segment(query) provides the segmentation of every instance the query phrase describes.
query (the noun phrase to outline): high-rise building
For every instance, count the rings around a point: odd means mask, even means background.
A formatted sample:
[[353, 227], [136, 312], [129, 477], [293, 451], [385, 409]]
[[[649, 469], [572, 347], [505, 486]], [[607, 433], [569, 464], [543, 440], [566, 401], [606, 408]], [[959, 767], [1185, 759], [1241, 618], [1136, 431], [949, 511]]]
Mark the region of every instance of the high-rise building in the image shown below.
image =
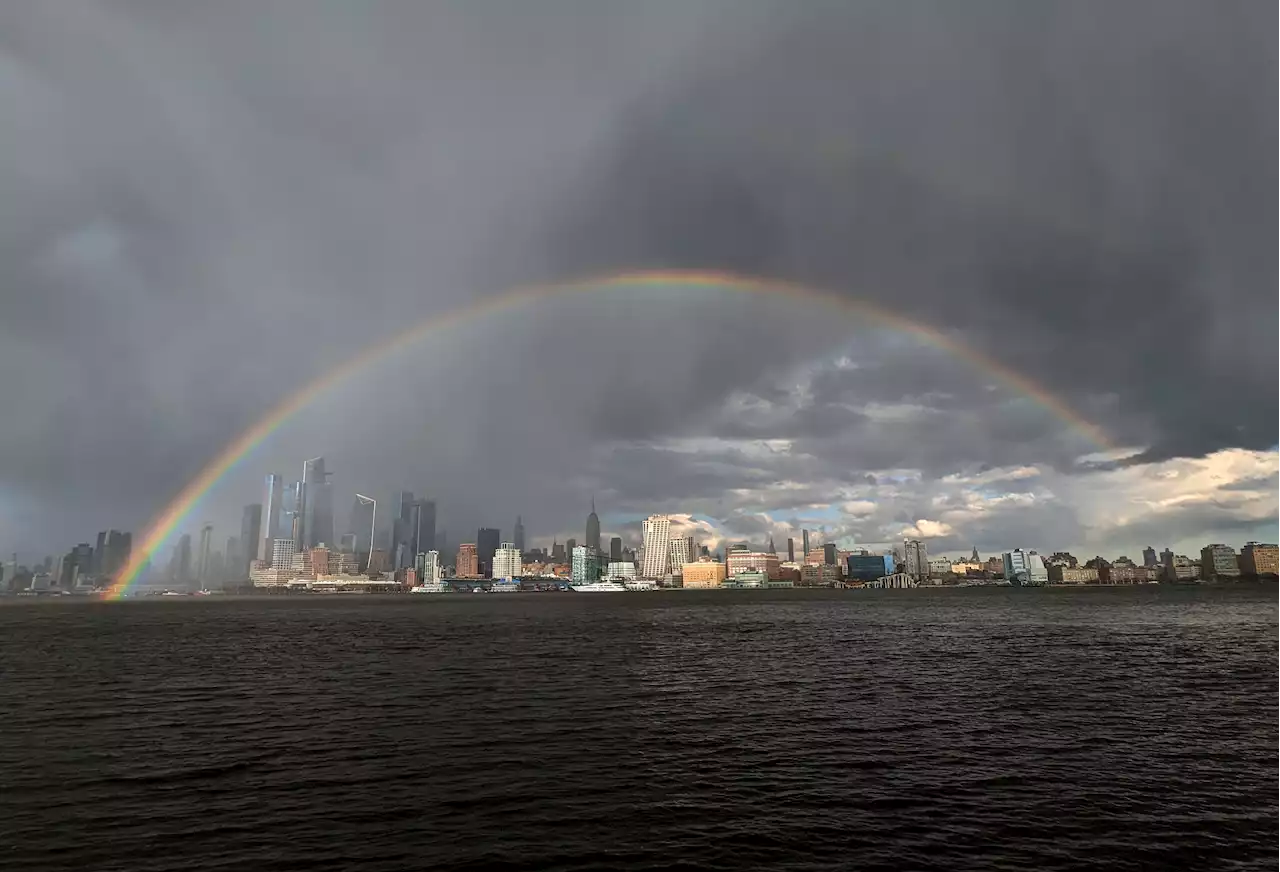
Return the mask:
[[197, 580], [205, 587], [210, 579], [210, 568], [209, 564], [211, 549], [211, 540], [213, 528], [211, 524], [205, 524], [201, 530], [199, 546], [197, 553]]
[[224, 554], [225, 556], [224, 577], [239, 579], [241, 576], [239, 569], [244, 568], [244, 577], [247, 577], [248, 564], [242, 566], [243, 556], [240, 544], [240, 538], [236, 536], [229, 536], [226, 541]]
[[374, 528], [376, 509], [372, 499], [357, 497], [353, 503], [348, 524], [348, 533], [355, 537], [350, 552], [367, 557], [372, 545], [371, 536], [374, 532]]
[[281, 524], [284, 509], [283, 504], [284, 481], [279, 474], [268, 474], [265, 478], [265, 490], [262, 505], [262, 528], [260, 541], [256, 541], [254, 554], [250, 554], [265, 562], [271, 559], [275, 539], [283, 535]]
[[789, 537], [787, 540], [787, 559], [789, 563], [795, 563], [795, 547], [794, 538]]
[[1239, 563], [1242, 574], [1253, 576], [1276, 576], [1280, 571], [1280, 548], [1275, 544], [1266, 544], [1250, 541], [1242, 548], [1239, 559]]
[[459, 545], [456, 560], [455, 573], [458, 578], [474, 578], [480, 575], [476, 544], [464, 543]]
[[275, 539], [272, 544], [271, 557], [271, 566], [280, 569], [291, 570], [293, 557], [296, 552], [294, 540], [290, 537], [281, 536]]
[[1239, 564], [1235, 550], [1230, 546], [1223, 544], [1211, 544], [1204, 547], [1201, 552], [1201, 579], [1208, 580], [1225, 577], [1238, 577], [1240, 573]]
[[643, 550], [643, 563], [640, 574], [644, 579], [661, 579], [667, 575], [669, 568], [670, 517], [666, 515], [650, 515], [642, 524]]
[[100, 575], [103, 571], [102, 566], [107, 544], [109, 532], [115, 531], [99, 531], [97, 536], [96, 545], [93, 552], [91, 566], [86, 568], [86, 572], [96, 576]]
[[566, 542], [566, 553], [571, 556], [573, 550], [578, 544], [576, 538], [569, 538]]
[[903, 539], [903, 572], [910, 577], [917, 580], [927, 579], [929, 574], [927, 548], [924, 542], [914, 539]]
[[551, 559], [555, 564], [564, 564], [566, 561], [566, 554], [565, 545], [557, 542], [553, 540]]
[[808, 529], [802, 529], [802, 552], [807, 557], [810, 552], [810, 537]]
[[591, 510], [587, 518], [586, 525], [585, 545], [592, 550], [598, 555], [600, 551], [600, 524], [595, 507], [594, 497], [592, 497], [591, 504]]
[[112, 530], [109, 535], [107, 545], [108, 551], [104, 571], [108, 576], [113, 576], [121, 570], [129, 561], [131, 556], [132, 534], [128, 532], [121, 532]]
[[1143, 565], [1148, 568], [1155, 567], [1159, 565], [1157, 554], [1154, 548], [1148, 545], [1143, 551]]
[[697, 559], [696, 546], [692, 536], [685, 536], [671, 537], [668, 541], [668, 572], [672, 574], [678, 574], [685, 563], [693, 562]]
[[303, 491], [303, 486], [301, 482], [293, 482], [284, 485], [281, 490], [281, 507], [278, 531], [278, 536], [283, 537], [287, 536], [293, 539], [295, 544], [295, 551], [301, 549], [302, 528], [301, 517], [301, 498]]
[[330, 544], [334, 542], [332, 486], [329, 480], [332, 473], [326, 470], [324, 457], [320, 456], [304, 461], [303, 471], [301, 509], [303, 520], [303, 542], [305, 547], [312, 548], [322, 543]]
[[441, 579], [441, 570], [438, 551], [432, 550], [420, 555], [420, 576], [423, 583], [428, 584], [438, 583]]
[[521, 572], [521, 551], [515, 547], [514, 543], [504, 542], [495, 550], [492, 567], [492, 578], [496, 580], [501, 579], [511, 580], [520, 578]]
[[598, 552], [588, 546], [575, 546], [572, 550], [571, 579], [576, 583], [591, 583], [599, 580]]
[[838, 565], [836, 544], [828, 542], [823, 544], [823, 565]]
[[234, 555], [229, 550], [226, 556], [229, 574], [238, 579], [242, 577], [248, 578], [249, 564], [256, 554], [256, 545], [261, 536], [263, 504], [254, 504], [243, 506], [239, 540], [244, 545], [239, 547]]
[[617, 563], [622, 562], [622, 539], [616, 536], [611, 538], [610, 542], [609, 557], [611, 563]]
[[414, 554], [423, 553], [429, 550], [436, 550], [436, 502], [424, 499], [414, 501], [411, 508], [411, 516], [410, 532]]
[[192, 578], [191, 571], [191, 565], [192, 547], [190, 534], [183, 533], [175, 548], [171, 574], [175, 582], [184, 585], [190, 582]]
[[513, 544], [516, 550], [523, 554], [525, 551], [525, 529], [522, 521], [522, 517], [518, 514], [513, 531]]
[[499, 545], [500, 531], [496, 528], [480, 528], [477, 533], [476, 549], [479, 566], [479, 572], [483, 577], [491, 574], [493, 567], [493, 558]]

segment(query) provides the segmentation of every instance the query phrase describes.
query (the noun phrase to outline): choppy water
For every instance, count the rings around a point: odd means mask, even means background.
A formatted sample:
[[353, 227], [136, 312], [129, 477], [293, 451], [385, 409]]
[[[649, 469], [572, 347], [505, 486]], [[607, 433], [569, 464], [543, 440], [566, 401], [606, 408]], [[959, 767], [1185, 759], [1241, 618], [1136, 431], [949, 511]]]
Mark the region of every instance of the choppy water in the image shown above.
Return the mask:
[[1056, 591], [742, 592], [520, 595], [0, 605], [0, 867], [30, 870], [765, 869], [1273, 869], [1277, 855], [1277, 596], [1275, 588]]

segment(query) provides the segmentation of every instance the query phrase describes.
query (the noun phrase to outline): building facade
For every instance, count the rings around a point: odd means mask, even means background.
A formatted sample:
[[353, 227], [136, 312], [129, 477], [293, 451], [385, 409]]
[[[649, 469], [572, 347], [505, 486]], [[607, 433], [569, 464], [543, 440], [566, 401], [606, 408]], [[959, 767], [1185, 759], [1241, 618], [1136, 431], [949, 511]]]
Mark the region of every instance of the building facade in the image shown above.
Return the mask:
[[929, 560], [925, 543], [916, 539], [905, 539], [903, 543], [903, 572], [907, 575], [918, 580], [928, 577], [929, 569]]
[[682, 584], [684, 588], [711, 588], [720, 587], [725, 582], [727, 575], [727, 568], [725, 563], [706, 561], [696, 561], [684, 564], [681, 568]]
[[495, 551], [493, 559], [492, 578], [496, 580], [501, 579], [511, 580], [520, 578], [522, 562], [521, 552], [512, 542], [504, 542]]
[[660, 579], [667, 574], [669, 565], [670, 519], [665, 515], [650, 515], [642, 524], [643, 546], [643, 560], [639, 577], [647, 579]]
[[477, 549], [475, 544], [464, 543], [459, 545], [459, 549], [456, 556], [455, 575], [459, 578], [475, 578], [480, 577]]
[[1201, 550], [1201, 580], [1213, 580], [1219, 578], [1236, 578], [1241, 573], [1235, 549], [1227, 545], [1214, 543], [1206, 546]]
[[1244, 545], [1239, 558], [1239, 565], [1242, 573], [1251, 576], [1277, 576], [1280, 572], [1280, 550], [1276, 544], [1265, 544], [1250, 541]]
[[593, 548], [583, 545], [576, 545], [572, 551], [571, 578], [574, 583], [591, 583], [599, 580], [599, 569], [598, 554]]
[[730, 549], [726, 555], [726, 572], [729, 577], [736, 577], [742, 573], [747, 572], [760, 571], [765, 573], [768, 578], [777, 580], [780, 576], [780, 569], [781, 563], [776, 553], [754, 551], [740, 547]]

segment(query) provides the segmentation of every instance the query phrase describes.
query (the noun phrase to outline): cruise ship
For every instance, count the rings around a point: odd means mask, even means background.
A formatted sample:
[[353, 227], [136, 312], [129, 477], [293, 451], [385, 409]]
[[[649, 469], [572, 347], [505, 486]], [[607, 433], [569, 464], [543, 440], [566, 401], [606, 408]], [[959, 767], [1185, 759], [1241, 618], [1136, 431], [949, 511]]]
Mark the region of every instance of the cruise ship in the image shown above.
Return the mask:
[[445, 593], [449, 592], [449, 587], [445, 584], [441, 582], [426, 583], [410, 588], [410, 593], [417, 594], [440, 593]]
[[572, 591], [579, 592], [624, 592], [628, 589], [622, 584], [614, 581], [599, 581], [595, 582], [589, 582], [573, 583], [569, 586]]

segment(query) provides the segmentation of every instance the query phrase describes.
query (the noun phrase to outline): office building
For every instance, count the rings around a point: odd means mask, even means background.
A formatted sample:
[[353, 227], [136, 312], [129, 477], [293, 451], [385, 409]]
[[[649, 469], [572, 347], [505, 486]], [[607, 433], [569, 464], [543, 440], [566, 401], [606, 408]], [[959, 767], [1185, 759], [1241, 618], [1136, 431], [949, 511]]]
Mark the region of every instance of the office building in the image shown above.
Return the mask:
[[515, 547], [514, 543], [504, 542], [494, 552], [491, 577], [496, 580], [501, 579], [507, 580], [518, 579], [521, 574], [521, 566], [522, 560], [520, 550]]
[[928, 578], [928, 558], [926, 545], [918, 539], [903, 540], [903, 573], [918, 581]]
[[739, 545], [730, 547], [726, 554], [725, 566], [727, 577], [735, 577], [741, 573], [759, 571], [765, 573], [768, 578], [776, 579], [780, 577], [780, 562], [776, 553], [768, 552], [754, 551], [746, 546]]
[[432, 550], [418, 555], [418, 570], [421, 583], [426, 584], [438, 583], [441, 579], [442, 575], [438, 551]]
[[325, 459], [321, 456], [304, 461], [299, 503], [302, 520], [302, 545], [307, 548], [334, 541], [332, 486], [328, 478], [333, 474], [325, 469]]
[[432, 500], [421, 499], [414, 502], [411, 508], [411, 524], [412, 548], [414, 554], [423, 553], [430, 550], [436, 550], [436, 503]]
[[846, 557], [846, 575], [850, 580], [865, 581], [871, 581], [894, 574], [894, 562], [891, 554], [874, 555], [864, 554], [851, 554]]
[[513, 538], [512, 543], [515, 549], [523, 555], [525, 552], [525, 529], [522, 521], [522, 517], [518, 514], [513, 531]]
[[668, 550], [668, 562], [669, 572], [678, 573], [681, 567], [686, 563], [692, 562], [697, 559], [696, 546], [691, 536], [678, 536], [669, 539]]
[[212, 526], [208, 524], [202, 526], [198, 549], [196, 553], [196, 580], [202, 585], [206, 585], [208, 581], [209, 569], [209, 560], [211, 549]]
[[295, 541], [290, 537], [278, 537], [273, 541], [270, 562], [270, 566], [285, 569], [291, 569], [293, 556], [296, 552]]
[[605, 574], [608, 579], [621, 581], [630, 580], [634, 580], [637, 576], [636, 568], [634, 563], [622, 561], [609, 561]]
[[1280, 551], [1276, 544], [1266, 544], [1250, 541], [1242, 549], [1239, 559], [1240, 570], [1243, 574], [1251, 576], [1277, 576], [1280, 572]]
[[459, 549], [456, 556], [455, 575], [460, 578], [474, 578], [481, 577], [476, 544], [464, 543], [459, 545]]
[[1201, 552], [1201, 580], [1211, 580], [1228, 577], [1233, 578], [1238, 577], [1240, 573], [1239, 563], [1234, 548], [1223, 544], [1211, 544], [1204, 547]]
[[591, 503], [591, 510], [587, 518], [584, 544], [598, 555], [600, 552], [600, 523], [597, 515], [593, 496]]
[[623, 562], [622, 551], [623, 553], [622, 540], [620, 537], [615, 536], [610, 539], [609, 557], [610, 563], [618, 563]]
[[283, 491], [285, 486], [281, 475], [268, 473], [265, 477], [265, 485], [262, 506], [262, 513], [260, 539], [255, 540], [253, 553], [249, 555], [265, 562], [270, 561], [275, 539], [282, 535], [281, 520], [283, 512]]
[[822, 547], [824, 565], [838, 565], [837, 549], [835, 543], [825, 543]]
[[787, 562], [791, 563], [795, 563], [795, 547], [794, 538], [789, 537], [787, 540]]
[[687, 563], [680, 567], [683, 588], [713, 588], [723, 585], [727, 576], [727, 569], [726, 564], [707, 560], [700, 560]]
[[551, 559], [554, 564], [564, 564], [566, 561], [566, 551], [564, 545], [553, 540], [553, 544], [551, 554]]
[[374, 500], [357, 496], [354, 501], [350, 511], [348, 526], [348, 534], [354, 537], [350, 549], [351, 553], [367, 556], [373, 543], [370, 538], [374, 531], [374, 525], [376, 521], [376, 508]]
[[496, 528], [480, 528], [477, 533], [476, 549], [480, 576], [489, 576], [492, 572], [494, 555], [499, 545], [500, 531]]
[[574, 583], [591, 583], [599, 580], [598, 552], [588, 546], [575, 546], [572, 550], [571, 578]]
[[1159, 561], [1155, 549], [1148, 545], [1143, 551], [1143, 565], [1149, 568], [1159, 566]]
[[652, 515], [644, 520], [642, 527], [643, 545], [643, 562], [639, 576], [646, 579], [660, 579], [668, 573], [670, 552], [669, 548], [670, 536], [670, 518], [665, 515]]
[[236, 579], [248, 577], [249, 563], [257, 556], [258, 550], [257, 544], [262, 536], [262, 526], [264, 505], [255, 503], [243, 506], [239, 540], [237, 553], [233, 555], [229, 550], [226, 556], [228, 574]]
[[811, 547], [809, 530], [805, 529], [802, 529], [802, 553], [807, 557], [810, 553]]

